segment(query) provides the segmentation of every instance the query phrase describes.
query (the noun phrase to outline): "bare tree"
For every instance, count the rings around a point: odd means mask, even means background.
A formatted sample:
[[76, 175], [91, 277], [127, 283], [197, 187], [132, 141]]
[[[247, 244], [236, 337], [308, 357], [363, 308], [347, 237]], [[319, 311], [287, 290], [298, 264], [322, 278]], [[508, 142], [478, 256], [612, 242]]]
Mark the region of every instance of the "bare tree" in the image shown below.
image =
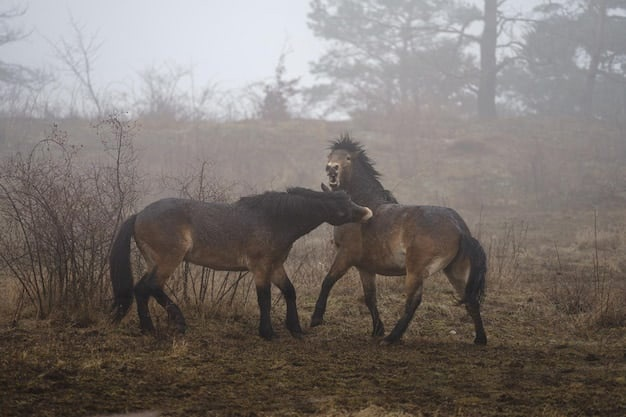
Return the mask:
[[181, 88], [181, 85], [184, 79], [189, 76], [190, 70], [177, 65], [169, 64], [158, 65], [154, 65], [140, 72], [139, 75], [142, 82], [137, 103], [141, 113], [145, 117], [149, 117], [174, 120], [181, 118], [184, 113], [186, 98], [185, 94]]
[[70, 22], [73, 32], [73, 37], [70, 41], [62, 38], [58, 43], [49, 42], [55, 50], [57, 57], [68, 71], [74, 76], [87, 99], [96, 109], [96, 116], [100, 119], [104, 114], [103, 96], [96, 88], [93, 81], [93, 76], [94, 64], [99, 50], [103, 44], [98, 39], [97, 33], [89, 36], [85, 36], [85, 30], [84, 26], [80, 25], [70, 15]]
[[[23, 39], [30, 34], [22, 28], [16, 28], [11, 23], [14, 19], [24, 15], [28, 11], [26, 7], [13, 6], [0, 12], [0, 47], [6, 44], [12, 43]], [[28, 70], [21, 66], [0, 61], [0, 81], [12, 84], [21, 84], [27, 81]]]
[[[34, 113], [42, 93], [52, 80], [51, 75], [41, 70], [28, 68], [22, 65], [7, 62], [0, 60], [0, 111], [13, 115], [22, 115]], [[0, 11], [0, 47], [14, 42], [18, 42], [29, 36], [30, 32], [13, 24], [14, 20], [24, 15], [27, 11], [27, 7], [14, 6]]]
[[139, 72], [140, 83], [139, 90], [135, 98], [135, 104], [143, 117], [165, 120], [181, 120], [194, 121], [212, 119], [217, 119], [220, 109], [220, 94], [216, 84], [210, 83], [201, 86], [197, 85], [193, 69], [191, 66], [187, 68], [176, 64], [168, 63], [153, 65]]
[[593, 23], [590, 42], [589, 43], [590, 47], [588, 52], [590, 56], [589, 64], [587, 69], [581, 103], [581, 108], [583, 115], [589, 117], [593, 115], [593, 100], [596, 82], [601, 69], [600, 67], [606, 50], [605, 46], [606, 42], [607, 10], [607, 4], [606, 0], [596, 0], [592, 1], [587, 1], [586, 7]]
[[[507, 0], [483, 0], [481, 11], [475, 6], [462, 4], [458, 6], [450, 21], [443, 25], [441, 29], [443, 32], [457, 35], [459, 40], [459, 46], [464, 47], [473, 44], [479, 46], [479, 54], [478, 83], [474, 90], [477, 96], [477, 114], [480, 119], [487, 120], [497, 118], [496, 103], [498, 80], [498, 75], [503, 69], [516, 60], [521, 44], [515, 31], [515, 26], [531, 20], [519, 14], [508, 14], [503, 11]], [[481, 23], [482, 31], [479, 35], [473, 32], [473, 23]]]
[[273, 121], [284, 121], [291, 118], [288, 101], [298, 92], [297, 85], [300, 78], [288, 79], [285, 78], [285, 59], [287, 54], [287, 50], [283, 50], [280, 55], [278, 62], [275, 68], [275, 73], [273, 82], [269, 83], [264, 83], [263, 88], [263, 98], [259, 106], [258, 113], [261, 119]]

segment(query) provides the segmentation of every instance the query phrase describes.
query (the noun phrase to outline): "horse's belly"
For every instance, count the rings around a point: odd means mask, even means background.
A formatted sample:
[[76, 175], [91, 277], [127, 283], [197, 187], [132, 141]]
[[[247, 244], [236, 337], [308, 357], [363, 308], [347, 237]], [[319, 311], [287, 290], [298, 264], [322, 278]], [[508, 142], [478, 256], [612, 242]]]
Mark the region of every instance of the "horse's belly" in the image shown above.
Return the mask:
[[405, 257], [406, 253], [401, 247], [396, 250], [382, 249], [377, 251], [373, 251], [363, 258], [363, 266], [368, 270], [381, 275], [394, 276], [405, 275], [406, 271], [406, 266]]
[[401, 276], [406, 275], [406, 269], [404, 268], [396, 268], [392, 266], [388, 267], [384, 267], [376, 269], [374, 272], [379, 275], [388, 276]]
[[185, 256], [185, 260], [191, 263], [217, 270], [230, 271], [242, 271], [248, 269], [246, 260], [238, 255], [235, 251], [231, 251], [215, 248], [210, 249], [196, 250], [191, 251]]

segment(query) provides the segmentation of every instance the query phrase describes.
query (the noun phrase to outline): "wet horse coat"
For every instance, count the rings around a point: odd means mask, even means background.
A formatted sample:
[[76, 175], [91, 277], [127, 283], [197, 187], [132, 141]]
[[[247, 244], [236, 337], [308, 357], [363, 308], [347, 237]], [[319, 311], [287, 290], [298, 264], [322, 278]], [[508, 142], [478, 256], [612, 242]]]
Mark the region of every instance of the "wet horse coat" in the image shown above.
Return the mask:
[[387, 343], [393, 343], [402, 337], [422, 299], [423, 283], [428, 276], [443, 270], [474, 322], [476, 335], [474, 343], [485, 345], [487, 341], [480, 313], [480, 305], [484, 292], [486, 265], [485, 254], [479, 242], [472, 236], [466, 224], [456, 211], [446, 207], [406, 205], [398, 204], [392, 194], [381, 185], [378, 173], [361, 145], [345, 134], [332, 145], [326, 168], [330, 187], [347, 191], [355, 202], [370, 207], [375, 215], [366, 225], [351, 224], [335, 227], [334, 240], [337, 250], [332, 266], [323, 282], [311, 321], [311, 327], [322, 323], [330, 292], [335, 283], [353, 266], [357, 268], [362, 283], [366, 304], [371, 314], [374, 336], [384, 336], [384, 327], [377, 308], [375, 274], [391, 276], [405, 276], [406, 298], [404, 312], [391, 332], [383, 340]]
[[[135, 295], [141, 330], [154, 331], [148, 308], [148, 301], [151, 296], [163, 307], [182, 333], [187, 326], [180, 308], [163, 292], [164, 284], [180, 263], [184, 261], [218, 270], [251, 271], [254, 277], [260, 311], [259, 335], [270, 340], [274, 334], [270, 319], [271, 295], [271, 282], [278, 286], [285, 298], [287, 307], [286, 326], [294, 336], [302, 333], [297, 312], [295, 290], [284, 269], [283, 265], [294, 242], [324, 222], [337, 225], [368, 220], [372, 214], [370, 209], [354, 204], [345, 192], [318, 192], [301, 188], [292, 188], [285, 192], [268, 192], [259, 195], [244, 197], [234, 204], [212, 203], [173, 198], [156, 201], [124, 222], [115, 238], [110, 257], [110, 270], [114, 296], [114, 321], [119, 322], [126, 314]], [[132, 236], [147, 264], [147, 273], [133, 286], [130, 256], [130, 244]]]

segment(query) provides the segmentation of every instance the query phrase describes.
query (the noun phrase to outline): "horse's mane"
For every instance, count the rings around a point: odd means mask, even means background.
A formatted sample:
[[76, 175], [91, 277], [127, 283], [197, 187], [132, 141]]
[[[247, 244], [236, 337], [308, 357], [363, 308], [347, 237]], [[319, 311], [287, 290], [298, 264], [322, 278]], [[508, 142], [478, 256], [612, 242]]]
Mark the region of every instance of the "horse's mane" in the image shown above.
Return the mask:
[[271, 216], [291, 216], [296, 215], [301, 216], [314, 215], [318, 215], [321, 208], [320, 203], [323, 205], [329, 201], [346, 200], [350, 197], [344, 192], [320, 192], [300, 187], [290, 187], [286, 192], [272, 191], [268, 191], [261, 194], [241, 197], [237, 203], [249, 208], [259, 210]]
[[330, 148], [331, 152], [337, 150], [343, 150], [352, 154], [360, 163], [366, 175], [368, 175], [375, 179], [380, 185], [382, 189], [381, 195], [384, 201], [384, 202], [398, 204], [397, 200], [389, 190], [382, 188], [383, 187], [379, 180], [381, 175], [374, 167], [374, 163], [366, 153], [362, 144], [352, 139], [348, 133], [342, 133], [336, 141], [332, 142]]
[[340, 150], [344, 150], [350, 153], [359, 160], [366, 173], [377, 179], [379, 179], [381, 175], [374, 167], [374, 163], [366, 153], [362, 144], [352, 139], [348, 133], [342, 133], [336, 141], [332, 142], [329, 148], [331, 151]]

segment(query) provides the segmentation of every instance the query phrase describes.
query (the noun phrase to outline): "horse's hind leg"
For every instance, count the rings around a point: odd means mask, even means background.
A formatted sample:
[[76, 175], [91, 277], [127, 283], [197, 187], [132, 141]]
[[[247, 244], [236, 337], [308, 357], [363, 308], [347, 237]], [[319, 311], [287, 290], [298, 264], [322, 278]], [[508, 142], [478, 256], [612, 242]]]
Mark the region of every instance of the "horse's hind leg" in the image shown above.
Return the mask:
[[482, 319], [480, 312], [480, 304], [472, 302], [470, 303], [466, 303], [465, 307], [468, 313], [474, 322], [476, 335], [474, 341], [475, 344], [480, 345], [487, 345], [487, 339], [483, 324]]
[[374, 337], [380, 337], [384, 335], [384, 326], [380, 318], [379, 312], [377, 308], [377, 303], [376, 274], [360, 269], [359, 272], [364, 294], [364, 301], [370, 312], [373, 326], [372, 335]]
[[149, 273], [145, 274], [135, 287], [135, 296], [137, 301], [140, 324], [142, 331], [147, 332], [154, 332], [154, 326], [149, 313], [148, 304], [149, 297], [153, 296], [156, 300], [166, 311], [168, 315], [168, 319], [174, 323], [180, 333], [184, 333], [186, 329], [186, 323], [181, 310], [165, 293], [162, 286], [165, 281], [169, 276], [171, 272], [169, 269], [155, 268]]
[[182, 258], [172, 255], [159, 264], [154, 273], [154, 280], [151, 284], [151, 294], [156, 300], [166, 311], [168, 315], [168, 319], [174, 324], [180, 333], [184, 333], [186, 330], [186, 322], [181, 310], [165, 293], [163, 289], [166, 281], [174, 272], [176, 268], [182, 261]]
[[168, 319], [175, 324], [177, 329], [181, 334], [185, 332], [187, 327], [185, 319], [180, 309], [165, 293], [162, 288], [157, 287], [153, 289], [153, 296], [157, 301], [166, 311], [168, 315]]
[[[443, 270], [452, 285], [455, 289], [460, 301], [465, 298], [465, 290], [471, 269], [469, 258], [463, 257], [455, 260]], [[464, 302], [466, 310], [474, 323], [476, 337], [474, 341], [475, 344], [483, 345], [487, 344], [487, 340], [480, 312], [480, 304], [474, 301]]]
[[272, 281], [281, 291], [286, 303], [286, 327], [294, 337], [300, 337], [303, 333], [300, 324], [296, 302], [296, 293], [292, 283], [289, 279], [282, 265], [279, 268], [275, 269], [272, 275]]
[[154, 326], [150, 314], [148, 306], [149, 297], [151, 296], [151, 290], [148, 283], [152, 278], [154, 271], [145, 273], [135, 286], [134, 289], [134, 293], [137, 305], [138, 317], [139, 315], [140, 328], [142, 332], [154, 332]]

